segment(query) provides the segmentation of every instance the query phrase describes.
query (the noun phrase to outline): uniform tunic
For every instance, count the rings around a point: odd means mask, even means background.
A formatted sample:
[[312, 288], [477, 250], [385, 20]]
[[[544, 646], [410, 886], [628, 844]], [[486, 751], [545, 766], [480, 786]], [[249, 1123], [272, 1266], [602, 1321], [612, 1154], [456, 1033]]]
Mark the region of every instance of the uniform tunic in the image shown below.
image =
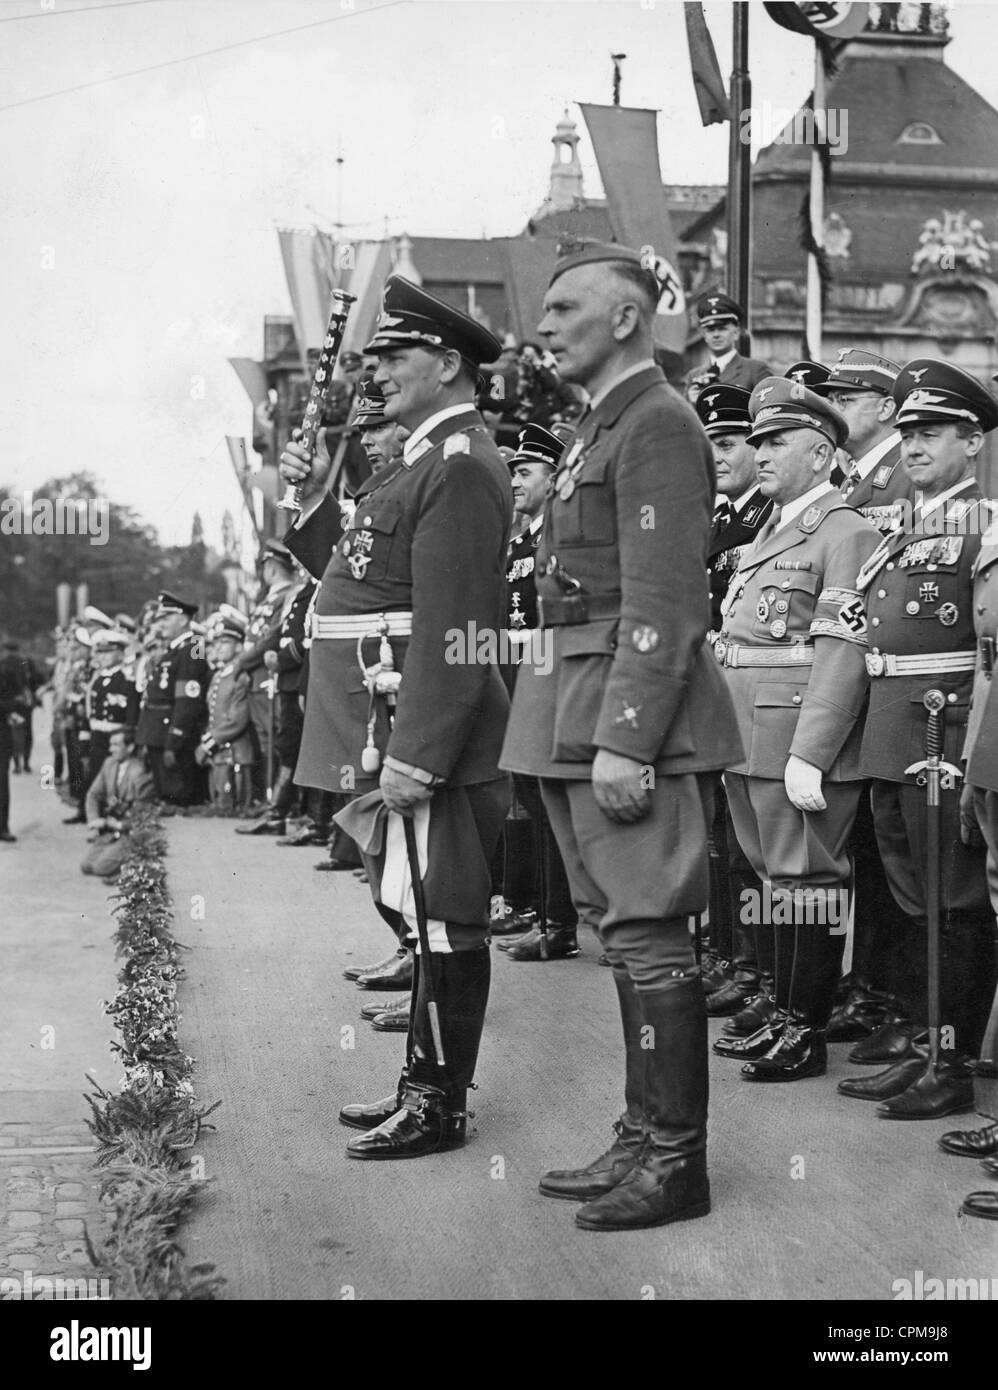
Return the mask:
[[[590, 413], [564, 455], [547, 510], [537, 565], [542, 622], [547, 640], [544, 662], [521, 665], [502, 761], [509, 770], [541, 777], [544, 797], [568, 873], [577, 910], [609, 940], [625, 922], [633, 942], [626, 967], [634, 976], [657, 983], [663, 969], [693, 965], [684, 918], [705, 909], [707, 898], [707, 830], [698, 775], [721, 768], [741, 753], [730, 702], [706, 641], [710, 618], [705, 564], [715, 484], [711, 450], [693, 410], [668, 386], [660, 370], [651, 364], [619, 380]], [[601, 748], [653, 767], [650, 814], [633, 825], [616, 824], [601, 812], [591, 790], [592, 763]], [[650, 921], [679, 923], [664, 957], [633, 925]]]
[[[194, 751], [206, 719], [206, 695], [210, 677], [209, 666], [193, 633], [188, 629], [171, 641], [149, 672], [142, 705], [142, 730], [159, 796], [183, 805], [202, 799], [201, 775], [194, 758]], [[172, 770], [164, 765], [163, 756], [167, 751], [176, 754], [177, 764]]]

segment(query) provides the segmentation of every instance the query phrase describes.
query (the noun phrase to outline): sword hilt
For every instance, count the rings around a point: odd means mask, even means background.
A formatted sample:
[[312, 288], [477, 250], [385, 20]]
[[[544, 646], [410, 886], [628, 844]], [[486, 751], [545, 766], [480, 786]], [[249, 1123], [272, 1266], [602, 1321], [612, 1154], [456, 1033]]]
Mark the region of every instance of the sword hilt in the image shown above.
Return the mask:
[[926, 750], [927, 758], [930, 763], [937, 763], [943, 751], [943, 714], [946, 702], [943, 692], [934, 688], [924, 692], [923, 704], [928, 712], [926, 735]]

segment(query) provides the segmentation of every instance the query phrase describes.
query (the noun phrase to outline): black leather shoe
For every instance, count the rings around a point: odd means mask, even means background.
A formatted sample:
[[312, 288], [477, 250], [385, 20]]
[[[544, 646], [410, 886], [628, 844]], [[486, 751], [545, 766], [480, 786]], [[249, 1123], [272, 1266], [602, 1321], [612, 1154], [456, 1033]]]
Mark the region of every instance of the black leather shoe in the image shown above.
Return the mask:
[[325, 872], [341, 872], [350, 871], [356, 869], [356, 864], [332, 858], [323, 860], [312, 866], [316, 871]]
[[588, 1201], [609, 1191], [621, 1181], [639, 1161], [645, 1142], [643, 1130], [629, 1126], [622, 1120], [614, 1123], [615, 1139], [610, 1148], [584, 1168], [572, 1170], [552, 1170], [543, 1175], [538, 1184], [541, 1195], [563, 1200]]
[[830, 1018], [826, 1036], [829, 1042], [854, 1042], [870, 1036], [883, 1024], [887, 1010], [885, 1003], [864, 991], [860, 992], [852, 991], [844, 1003], [835, 1009]]
[[707, 1012], [709, 1016], [716, 1017], [733, 1016], [739, 1013], [750, 999], [755, 998], [759, 989], [758, 979], [754, 978], [740, 981], [736, 978], [707, 996]]
[[960, 1209], [961, 1214], [991, 1220], [998, 1220], [998, 1191], [983, 1191], [969, 1194], [964, 1200]]
[[748, 1000], [743, 1008], [726, 1022], [723, 1032], [726, 1037], [749, 1037], [777, 1017], [784, 1018], [785, 1012], [780, 1010], [772, 994], [760, 993]]
[[753, 1034], [746, 1037], [721, 1037], [714, 1042], [712, 1050], [719, 1056], [745, 1061], [766, 1056], [781, 1039], [786, 1021], [785, 1014], [777, 1013], [770, 1021], [763, 1025]]
[[948, 1153], [969, 1157], [984, 1158], [998, 1153], [998, 1122], [977, 1130], [961, 1131], [951, 1131], [943, 1134], [938, 1142], [941, 1148]]
[[407, 953], [404, 948], [399, 948], [391, 955], [376, 963], [365, 966], [350, 966], [342, 972], [344, 979], [356, 981], [360, 976], [380, 972], [402, 959]]
[[950, 1114], [972, 1111], [974, 1106], [973, 1083], [972, 1078], [954, 1073], [943, 1063], [937, 1070], [925, 1067], [922, 1074], [903, 1092], [888, 1100], [878, 1108], [878, 1117], [893, 1120], [923, 1120], [940, 1118]]
[[685, 1156], [670, 1152], [657, 1154], [650, 1144], [645, 1147], [643, 1159], [608, 1193], [583, 1205], [575, 1216], [575, 1225], [588, 1230], [629, 1230], [660, 1226], [707, 1215], [711, 1211], [705, 1154]]
[[298, 830], [295, 834], [279, 840], [278, 844], [284, 847], [323, 847], [328, 845], [330, 832], [314, 826], [306, 826]]
[[403, 1008], [408, 1009], [412, 994], [403, 994], [392, 1000], [378, 999], [364, 1003], [361, 1007], [360, 1014], [363, 1019], [370, 1021], [387, 1012]]
[[489, 933], [494, 937], [525, 935], [535, 928], [537, 924], [537, 913], [532, 909], [521, 911], [516, 911], [511, 908], [507, 908], [501, 917], [491, 921], [489, 925]]
[[413, 977], [412, 953], [406, 952], [401, 956], [396, 958], [385, 968], [360, 975], [356, 980], [357, 987], [364, 990], [380, 990], [397, 991], [411, 989]]
[[733, 970], [732, 961], [725, 959], [718, 959], [713, 966], [701, 971], [701, 983], [705, 994], [709, 996], [722, 988], [733, 980]]
[[852, 1048], [848, 1056], [850, 1062], [862, 1065], [885, 1065], [915, 1054], [917, 1029], [912, 1023], [889, 1018], [875, 1031]]
[[743, 1066], [741, 1072], [742, 1078], [754, 1082], [790, 1082], [824, 1075], [827, 1069], [827, 1050], [823, 1031], [788, 1018], [779, 1042], [764, 1056]]
[[407, 1082], [401, 1108], [389, 1118], [376, 1127], [348, 1142], [346, 1153], [349, 1158], [365, 1160], [390, 1160], [414, 1158], [463, 1146], [466, 1141], [467, 1114], [463, 1107], [454, 1104], [456, 1097], [430, 1086]]
[[910, 1086], [925, 1069], [927, 1058], [923, 1055], [914, 1055], [892, 1065], [885, 1070], [870, 1077], [843, 1079], [836, 1088], [840, 1094], [853, 1098], [879, 1102], [901, 1094]]
[[11, 843], [16, 842], [16, 836], [6, 830], [1, 832], [0, 833], [0, 842]]
[[263, 835], [284, 836], [286, 828], [286, 821], [282, 818], [265, 817], [248, 825], [234, 827], [236, 834], [259, 836]]
[[580, 954], [575, 927], [559, 927], [549, 926], [546, 933], [546, 958], [543, 952], [545, 943], [539, 928], [511, 946], [506, 957], [511, 960], [533, 962], [545, 959], [554, 960], [573, 958]]
[[986, 1158], [981, 1161], [981, 1167], [989, 1177], [998, 1178], [998, 1158]]
[[410, 1021], [410, 1010], [408, 1006], [402, 1009], [386, 1011], [376, 1016], [371, 1022], [372, 1030], [382, 1032], [393, 1032], [408, 1033]]
[[395, 1093], [381, 1100], [368, 1105], [358, 1104], [349, 1104], [341, 1108], [338, 1118], [340, 1123], [356, 1129], [369, 1130], [377, 1127], [397, 1113], [401, 1106], [401, 1086]]
[[63, 819], [63, 824], [67, 825], [82, 824], [86, 824], [86, 819], [85, 815], [78, 814], [72, 817]]

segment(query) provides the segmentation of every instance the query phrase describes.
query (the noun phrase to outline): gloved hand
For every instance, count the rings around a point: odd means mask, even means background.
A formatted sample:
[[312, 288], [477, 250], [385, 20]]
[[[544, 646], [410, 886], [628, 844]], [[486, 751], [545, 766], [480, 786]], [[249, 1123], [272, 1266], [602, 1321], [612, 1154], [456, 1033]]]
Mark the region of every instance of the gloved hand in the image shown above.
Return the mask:
[[826, 802], [822, 794], [822, 773], [820, 769], [791, 754], [786, 765], [784, 777], [785, 788], [789, 799], [796, 808], [806, 812], [819, 812], [826, 809]]

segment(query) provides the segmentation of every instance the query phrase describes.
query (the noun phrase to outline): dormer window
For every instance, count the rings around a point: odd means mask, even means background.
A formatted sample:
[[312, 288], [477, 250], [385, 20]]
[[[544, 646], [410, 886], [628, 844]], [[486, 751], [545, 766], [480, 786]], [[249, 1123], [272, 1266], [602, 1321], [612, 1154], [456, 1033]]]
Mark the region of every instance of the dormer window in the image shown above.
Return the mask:
[[921, 145], [939, 145], [943, 143], [936, 129], [929, 122], [917, 121], [906, 126], [898, 138], [897, 143]]

